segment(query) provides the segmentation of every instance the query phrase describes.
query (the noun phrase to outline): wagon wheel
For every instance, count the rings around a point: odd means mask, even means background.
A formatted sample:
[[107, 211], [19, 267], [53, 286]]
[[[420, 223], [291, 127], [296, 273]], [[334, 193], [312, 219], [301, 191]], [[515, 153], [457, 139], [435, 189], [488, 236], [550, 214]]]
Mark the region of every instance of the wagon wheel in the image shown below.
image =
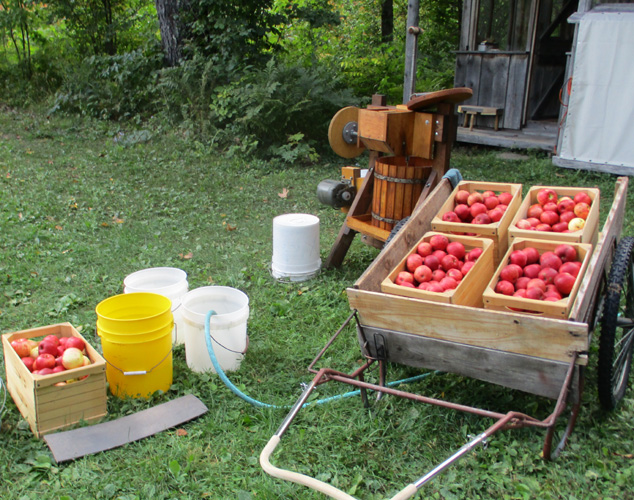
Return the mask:
[[634, 345], [634, 262], [633, 258], [634, 238], [624, 236], [617, 246], [613, 262], [610, 270], [600, 323], [599, 351], [597, 372], [599, 401], [605, 410], [613, 410], [618, 404], [625, 394], [632, 361], [632, 352]]

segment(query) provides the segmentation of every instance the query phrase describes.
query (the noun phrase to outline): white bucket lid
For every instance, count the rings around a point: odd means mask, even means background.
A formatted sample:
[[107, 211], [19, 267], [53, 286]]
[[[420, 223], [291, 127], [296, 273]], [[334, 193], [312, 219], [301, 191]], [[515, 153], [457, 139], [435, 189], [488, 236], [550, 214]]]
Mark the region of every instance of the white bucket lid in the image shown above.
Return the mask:
[[127, 276], [124, 280], [124, 293], [145, 292], [149, 292], [159, 294], [172, 299], [178, 298], [188, 291], [187, 273], [181, 269], [170, 267], [158, 267], [141, 270], [133, 273]]
[[210, 319], [211, 324], [218, 328], [229, 328], [247, 321], [249, 314], [249, 298], [245, 293], [235, 288], [223, 286], [206, 286], [197, 288], [185, 294], [182, 298], [182, 315], [185, 320], [198, 325], [204, 325], [209, 310], [214, 310], [215, 314]]

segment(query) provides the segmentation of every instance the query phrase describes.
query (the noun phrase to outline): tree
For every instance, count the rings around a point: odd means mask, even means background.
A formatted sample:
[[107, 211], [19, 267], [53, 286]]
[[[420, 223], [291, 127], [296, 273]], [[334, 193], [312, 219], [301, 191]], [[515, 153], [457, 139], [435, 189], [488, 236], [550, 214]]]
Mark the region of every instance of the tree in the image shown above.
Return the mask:
[[31, 23], [33, 15], [33, 5], [27, 0], [0, 0], [0, 27], [2, 34], [8, 38], [15, 52], [19, 67], [25, 79], [30, 79], [32, 75], [31, 52]]
[[181, 9], [185, 10], [188, 6], [186, 0], [156, 0], [155, 4], [160, 27], [161, 41], [165, 58], [166, 66], [171, 67], [176, 66], [179, 62], [182, 56], [182, 37], [185, 27], [180, 23], [178, 14]]
[[390, 43], [393, 39], [394, 23], [393, 0], [383, 0], [381, 7], [381, 31], [382, 39], [383, 43]]

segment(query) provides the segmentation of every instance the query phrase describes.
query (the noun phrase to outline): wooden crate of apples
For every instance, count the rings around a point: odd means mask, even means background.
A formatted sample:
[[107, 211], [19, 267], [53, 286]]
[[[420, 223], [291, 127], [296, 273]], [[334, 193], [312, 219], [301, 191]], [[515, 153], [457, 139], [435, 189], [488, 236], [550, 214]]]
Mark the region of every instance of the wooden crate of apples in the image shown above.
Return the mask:
[[461, 181], [456, 187], [431, 222], [432, 229], [439, 232], [469, 235], [491, 239], [494, 244], [494, 261], [498, 264], [508, 247], [508, 230], [515, 214], [521, 203], [522, 189], [522, 184], [484, 182], [474, 181]]
[[533, 186], [526, 195], [514, 217], [509, 230], [509, 239], [520, 238], [542, 239], [567, 242], [595, 243], [598, 233], [600, 190], [595, 188], [565, 187]]
[[489, 239], [433, 232], [427, 232], [416, 244], [383, 281], [381, 285], [382, 292], [430, 301], [478, 307], [482, 307], [482, 292], [494, 270], [493, 257], [493, 241]]
[[63, 323], [2, 335], [7, 385], [8, 390], [24, 418], [28, 421], [34, 434], [38, 436], [68, 427], [82, 420], [87, 421], [98, 419], [106, 415], [106, 379], [105, 375], [106, 363], [102, 356], [84, 339], [70, 323]]
[[567, 319], [581, 281], [587, 267], [592, 248], [591, 244], [574, 243], [540, 240], [514, 239], [507, 253], [484, 291], [484, 308], [489, 309], [523, 312], [561, 319]]

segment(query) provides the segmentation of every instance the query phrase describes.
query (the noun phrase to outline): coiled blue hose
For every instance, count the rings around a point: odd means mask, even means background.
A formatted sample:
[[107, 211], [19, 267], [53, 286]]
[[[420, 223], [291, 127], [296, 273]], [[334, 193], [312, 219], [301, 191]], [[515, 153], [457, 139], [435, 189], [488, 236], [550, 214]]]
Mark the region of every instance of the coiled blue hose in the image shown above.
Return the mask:
[[[292, 407], [292, 405], [276, 405], [261, 402], [245, 394], [232, 383], [222, 369], [217, 359], [214, 351], [210, 329], [210, 318], [217, 313], [211, 309], [206, 315], [205, 324], [205, 340], [210, 358], [216, 372], [224, 383], [232, 392], [245, 401], [257, 407], [281, 409], [287, 409]], [[305, 407], [314, 404], [323, 404], [332, 401], [359, 395], [361, 390], [355, 390], [346, 393], [308, 402], [302, 406]], [[387, 385], [391, 387], [420, 380], [432, 374], [433, 372], [427, 373], [388, 383]]]

